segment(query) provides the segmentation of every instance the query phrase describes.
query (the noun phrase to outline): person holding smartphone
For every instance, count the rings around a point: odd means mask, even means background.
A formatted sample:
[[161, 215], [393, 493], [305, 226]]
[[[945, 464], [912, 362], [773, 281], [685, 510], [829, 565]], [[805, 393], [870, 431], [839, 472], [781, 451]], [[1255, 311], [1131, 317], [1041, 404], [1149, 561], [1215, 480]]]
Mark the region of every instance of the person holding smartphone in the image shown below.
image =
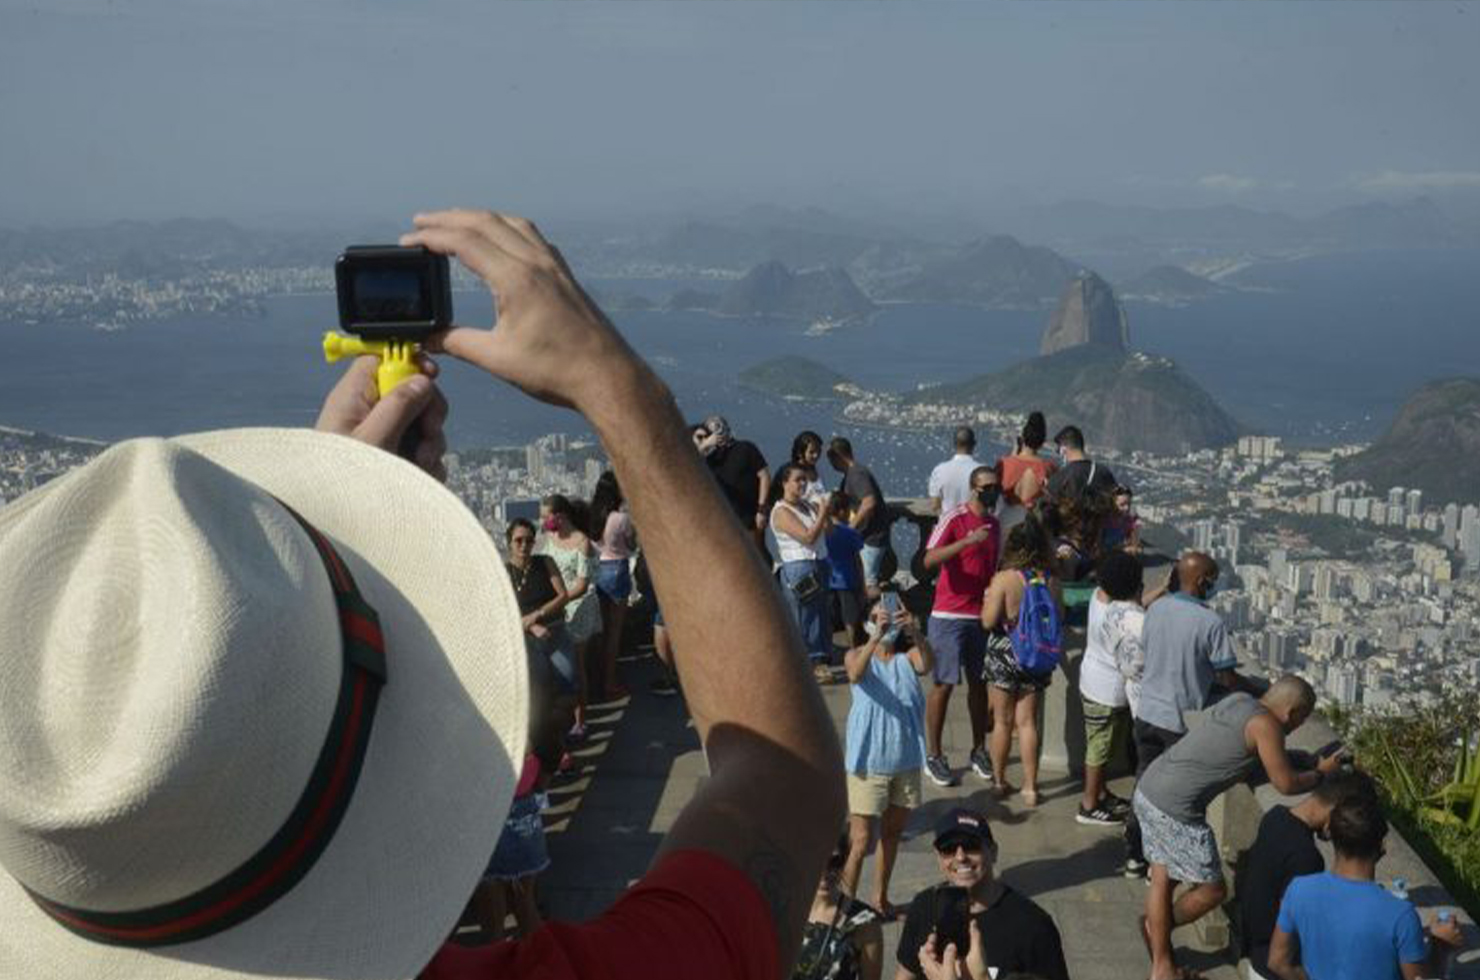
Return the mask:
[[872, 608], [866, 627], [869, 640], [845, 654], [845, 668], [853, 696], [846, 728], [845, 751], [849, 805], [850, 850], [842, 875], [842, 888], [856, 896], [865, 856], [876, 842], [878, 849], [874, 887], [874, 904], [887, 922], [897, 917], [897, 910], [888, 900], [888, 886], [903, 831], [912, 810], [920, 805], [923, 753], [924, 697], [919, 678], [931, 672], [934, 654], [914, 617], [901, 607], [897, 592], [886, 591]]
[[941, 976], [940, 963], [948, 951], [964, 958], [971, 949], [972, 977], [1022, 972], [1051, 980], [1069, 980], [1060, 935], [1052, 917], [1037, 904], [996, 877], [993, 871], [999, 852], [985, 815], [961, 807], [943, 814], [935, 826], [934, 846], [943, 881], [919, 893], [911, 904], [898, 942], [896, 980]]

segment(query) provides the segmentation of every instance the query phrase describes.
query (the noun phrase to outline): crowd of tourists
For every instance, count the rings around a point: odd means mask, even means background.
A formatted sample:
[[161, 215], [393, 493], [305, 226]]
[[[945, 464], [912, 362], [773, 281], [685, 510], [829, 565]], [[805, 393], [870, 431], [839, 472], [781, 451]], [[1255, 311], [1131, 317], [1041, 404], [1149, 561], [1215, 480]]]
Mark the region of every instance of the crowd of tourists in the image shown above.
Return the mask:
[[[950, 806], [928, 828], [941, 880], [896, 907], [889, 881], [925, 777], [946, 790], [968, 779], [1028, 813], [1040, 803], [1038, 718], [1045, 690], [1066, 678], [1072, 588], [1088, 596], [1077, 684], [1086, 738], [1078, 824], [1124, 831], [1124, 873], [1149, 880], [1139, 923], [1155, 980], [1195, 975], [1175, 958], [1170, 935], [1223, 903], [1229, 890], [1207, 806], [1227, 788], [1258, 777], [1301, 801], [1266, 814], [1236, 884], [1243, 949], [1256, 977], [1344, 980], [1435, 975], [1462, 940], [1453, 919], [1422, 923], [1412, 904], [1374, 883], [1388, 828], [1373, 784], [1335, 749], [1310, 757], [1285, 746], [1316, 705], [1310, 685], [1292, 674], [1265, 685], [1242, 675], [1224, 624], [1208, 603], [1222, 571], [1207, 554], [1181, 554], [1164, 585], [1147, 590], [1132, 496], [1068, 425], [1050, 441], [1042, 414], [1029, 415], [1011, 454], [980, 461], [968, 427], [925, 482], [938, 516], [924, 548], [928, 604], [900, 592], [890, 553], [891, 511], [877, 479], [846, 438], [801, 432], [779, 468], [717, 416], [685, 425], [666, 386], [587, 297], [561, 256], [528, 220], [486, 211], [420, 214], [402, 241], [454, 256], [489, 285], [499, 308], [496, 330], [454, 326], [425, 345], [587, 418], [613, 462], [587, 501], [545, 497], [539, 522], [510, 521], [502, 553], [440, 482], [447, 410], [430, 357], [419, 376], [379, 394], [373, 357], [355, 361], [328, 396], [314, 432], [251, 429], [126, 442], [0, 510], [0, 634], [8, 640], [0, 707], [0, 976], [150, 978], [666, 978], [879, 980], [885, 968], [883, 924], [901, 919], [895, 979], [1068, 978], [1059, 922], [995, 873], [1002, 851], [986, 813]], [[651, 693], [682, 696], [710, 768], [641, 877], [612, 907], [584, 924], [543, 921], [535, 881], [549, 863], [541, 815], [545, 790], [588, 736], [588, 706], [630, 698], [621, 658], [637, 591], [654, 600], [653, 644], [665, 671]], [[942, 743], [953, 691], [964, 684], [972, 746], [953, 762]], [[840, 741], [820, 692], [843, 681], [852, 701]], [[448, 941], [461, 913], [470, 910], [492, 943]], [[1136, 778], [1129, 800], [1110, 792], [1108, 775], [1129, 756]], [[1315, 838], [1331, 840], [1336, 860], [1327, 871]], [[1015, 741], [1021, 782], [1008, 781]]]

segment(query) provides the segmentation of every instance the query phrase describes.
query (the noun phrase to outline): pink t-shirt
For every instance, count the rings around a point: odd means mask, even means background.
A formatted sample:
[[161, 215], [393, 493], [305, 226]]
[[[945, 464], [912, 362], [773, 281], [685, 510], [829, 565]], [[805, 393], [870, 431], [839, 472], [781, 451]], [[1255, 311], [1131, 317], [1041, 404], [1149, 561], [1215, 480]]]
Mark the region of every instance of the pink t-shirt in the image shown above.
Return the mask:
[[947, 546], [966, 537], [978, 528], [987, 527], [990, 531], [985, 540], [964, 550], [939, 566], [932, 615], [942, 618], [979, 619], [985, 591], [996, 569], [1000, 527], [994, 515], [979, 516], [964, 504], [941, 516], [927, 543], [927, 550]]

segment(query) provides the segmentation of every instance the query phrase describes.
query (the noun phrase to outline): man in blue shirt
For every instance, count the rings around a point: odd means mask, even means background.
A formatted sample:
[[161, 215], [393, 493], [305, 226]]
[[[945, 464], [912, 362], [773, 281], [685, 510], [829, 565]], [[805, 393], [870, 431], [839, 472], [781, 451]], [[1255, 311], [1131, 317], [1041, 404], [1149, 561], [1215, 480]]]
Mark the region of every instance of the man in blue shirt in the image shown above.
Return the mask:
[[1374, 881], [1388, 827], [1378, 801], [1369, 795], [1344, 799], [1332, 812], [1328, 830], [1336, 852], [1333, 871], [1294, 879], [1286, 891], [1271, 942], [1268, 965], [1274, 976], [1288, 980], [1411, 980], [1442, 975], [1445, 947], [1459, 947], [1461, 934], [1455, 921], [1433, 922], [1427, 931], [1435, 943], [1429, 944], [1413, 904], [1386, 891]]

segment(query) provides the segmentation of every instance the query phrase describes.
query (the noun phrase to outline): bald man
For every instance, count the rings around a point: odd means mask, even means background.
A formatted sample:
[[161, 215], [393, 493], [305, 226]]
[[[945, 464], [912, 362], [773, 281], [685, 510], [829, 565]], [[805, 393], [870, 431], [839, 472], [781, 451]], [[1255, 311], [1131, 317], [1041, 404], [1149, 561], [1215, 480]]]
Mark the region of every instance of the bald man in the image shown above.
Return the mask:
[[[1138, 779], [1157, 757], [1179, 741], [1187, 731], [1182, 713], [1204, 709], [1210, 701], [1216, 687], [1228, 692], [1246, 686], [1236, 672], [1237, 659], [1222, 618], [1206, 604], [1217, 588], [1219, 569], [1217, 562], [1205, 553], [1187, 552], [1172, 571], [1172, 589], [1152, 604], [1145, 614], [1142, 641], [1145, 659], [1140, 701], [1133, 723]], [[1133, 814], [1125, 828], [1127, 858], [1124, 871], [1127, 877], [1144, 875], [1147, 865], [1142, 851], [1138, 824]]]
[[[1315, 693], [1307, 682], [1295, 675], [1284, 675], [1259, 699], [1240, 691], [1219, 701], [1207, 714], [1201, 725], [1176, 743], [1148, 767], [1136, 786], [1133, 803], [1152, 870], [1144, 926], [1152, 961], [1151, 980], [1173, 980], [1180, 975], [1172, 955], [1171, 929], [1197, 920], [1224, 900], [1227, 892], [1214, 833], [1206, 821], [1206, 810], [1212, 800], [1230, 787], [1249, 778], [1260, 763], [1274, 788], [1286, 796], [1310, 792], [1340, 766], [1341, 758], [1333, 753], [1320, 761], [1316, 770], [1296, 771], [1285, 749], [1286, 736], [1300, 727], [1315, 708]], [[1173, 903], [1173, 894], [1178, 882], [1191, 886]]]

